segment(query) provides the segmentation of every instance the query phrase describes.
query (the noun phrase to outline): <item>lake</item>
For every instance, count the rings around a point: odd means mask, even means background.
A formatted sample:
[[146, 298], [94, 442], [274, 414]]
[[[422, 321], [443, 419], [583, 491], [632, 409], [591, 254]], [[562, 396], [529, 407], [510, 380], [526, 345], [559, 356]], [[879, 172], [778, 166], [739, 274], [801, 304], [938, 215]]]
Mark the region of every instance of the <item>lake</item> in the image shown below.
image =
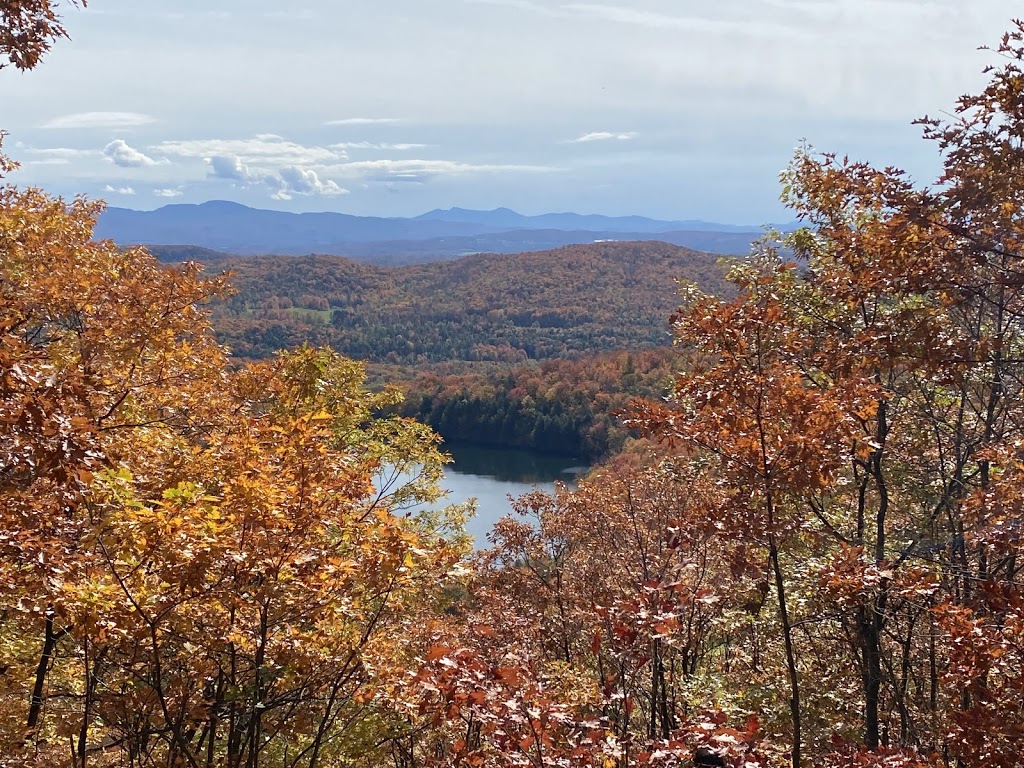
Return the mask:
[[523, 450], [490, 448], [463, 444], [445, 443], [442, 449], [453, 456], [454, 462], [446, 467], [443, 485], [449, 492], [447, 503], [459, 503], [474, 497], [477, 501], [477, 515], [468, 522], [467, 530], [474, 538], [479, 549], [488, 546], [486, 535], [499, 518], [511, 512], [510, 495], [514, 498], [536, 489], [552, 491], [556, 480], [572, 483], [581, 470], [587, 469], [579, 459]]

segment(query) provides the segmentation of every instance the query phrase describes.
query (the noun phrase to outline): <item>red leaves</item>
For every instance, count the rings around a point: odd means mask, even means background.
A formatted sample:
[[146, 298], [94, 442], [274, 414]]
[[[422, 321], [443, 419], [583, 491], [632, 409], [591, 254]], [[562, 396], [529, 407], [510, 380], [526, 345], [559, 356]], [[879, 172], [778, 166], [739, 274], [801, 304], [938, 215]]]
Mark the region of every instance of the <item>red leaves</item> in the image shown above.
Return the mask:
[[961, 692], [960, 705], [949, 713], [949, 737], [957, 755], [965, 761], [1002, 766], [1016, 765], [1019, 760], [1021, 740], [1024, 736], [1024, 719], [1021, 715], [1019, 704], [1024, 685], [1024, 652], [1020, 639], [1024, 634], [1024, 594], [1018, 586], [994, 581], [980, 584], [974, 611], [947, 600], [936, 607], [935, 614], [940, 625], [949, 635], [949, 664], [944, 681], [953, 690]]
[[[645, 745], [643, 750], [636, 755], [636, 766], [655, 768], [675, 768], [682, 765], [723, 765], [738, 768], [768, 768], [776, 763], [776, 752], [763, 737], [757, 715], [749, 714], [743, 727], [738, 728], [731, 725], [727, 716], [721, 710], [709, 710], [697, 714], [686, 722], [668, 738], [657, 740]], [[698, 762], [701, 757], [710, 762]]]
[[[770, 242], [731, 272], [739, 294], [729, 301], [688, 291], [672, 322], [681, 351], [673, 393], [666, 402], [636, 402], [626, 422], [658, 441], [663, 451], [638, 472], [639, 459], [622, 460], [568, 492], [520, 503], [537, 525], [507, 522], [496, 528], [495, 549], [480, 574], [479, 595], [515, 628], [506, 634], [529, 686], [545, 664], [562, 664], [588, 679], [600, 695], [601, 725], [614, 733], [620, 764], [676, 766], [704, 747], [731, 766], [780, 764], [801, 745], [804, 764], [837, 768], [924, 768], [948, 762], [1006, 767], [1020, 764], [1024, 612], [1020, 595], [1024, 505], [1021, 431], [1024, 427], [1021, 251], [1024, 247], [1024, 100], [1024, 26], [1017, 24], [1000, 49], [1009, 59], [982, 94], [961, 101], [957, 119], [947, 126], [930, 120], [925, 131], [944, 148], [945, 173], [937, 189], [916, 189], [900, 170], [801, 151], [784, 177], [785, 195], [808, 227], [784, 239], [797, 263], [787, 263]], [[508, 664], [503, 648], [475, 646], [492, 668]], [[717, 699], [730, 713], [691, 714]], [[763, 716], [737, 727], [750, 710]]]
[[836, 743], [837, 750], [825, 756], [821, 764], [822, 768], [936, 768], [947, 764], [939, 753], [927, 754], [914, 749], [908, 749], [881, 747], [875, 750], [870, 750]]
[[418, 712], [433, 717], [439, 728], [450, 722], [457, 726], [465, 722], [474, 723], [477, 729], [473, 738], [462, 736], [455, 739], [431, 765], [520, 765], [524, 759], [531, 763], [550, 765], [590, 765], [594, 755], [600, 753], [602, 740], [597, 722], [583, 723], [579, 713], [560, 699], [556, 688], [536, 669], [512, 656], [499, 661], [468, 649], [453, 650], [435, 645], [428, 653], [428, 660], [411, 684], [411, 692], [419, 696]]
[[494, 678], [504, 685], [514, 689], [522, 685], [524, 680], [522, 670], [513, 666], [503, 666], [498, 668], [493, 671]]
[[447, 656], [452, 653], [452, 649], [445, 646], [437, 645], [431, 646], [426, 655], [426, 660], [429, 662], [435, 662]]

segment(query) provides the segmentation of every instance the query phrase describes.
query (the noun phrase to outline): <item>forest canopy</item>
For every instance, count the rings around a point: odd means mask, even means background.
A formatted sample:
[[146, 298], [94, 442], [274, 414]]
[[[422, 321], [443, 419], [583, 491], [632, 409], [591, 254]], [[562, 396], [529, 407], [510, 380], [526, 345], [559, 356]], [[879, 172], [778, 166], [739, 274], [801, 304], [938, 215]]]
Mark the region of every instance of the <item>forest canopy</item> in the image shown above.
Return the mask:
[[510, 255], [478, 254], [458, 260], [392, 268], [361, 264], [338, 256], [274, 256], [219, 260], [209, 266], [233, 271], [234, 294], [212, 308], [217, 337], [239, 357], [256, 360], [307, 340], [331, 346], [343, 354], [377, 363], [413, 366], [452, 361], [518, 364], [531, 360], [575, 358], [627, 348], [644, 349], [665, 345], [671, 340], [664, 321], [677, 302], [675, 279], [692, 281], [711, 293], [729, 290], [718, 257], [659, 242], [613, 243], [569, 246], [551, 251]]

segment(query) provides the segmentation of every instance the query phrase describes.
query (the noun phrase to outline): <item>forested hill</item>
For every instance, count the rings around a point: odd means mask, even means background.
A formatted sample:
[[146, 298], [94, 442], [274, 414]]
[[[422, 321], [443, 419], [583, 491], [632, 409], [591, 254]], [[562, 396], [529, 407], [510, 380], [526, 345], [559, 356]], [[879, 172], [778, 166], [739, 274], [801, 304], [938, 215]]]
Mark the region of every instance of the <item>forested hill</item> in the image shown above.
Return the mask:
[[215, 309], [215, 324], [222, 340], [241, 358], [257, 358], [306, 342], [330, 345], [348, 356], [379, 362], [418, 364], [448, 360], [514, 362], [537, 358], [572, 357], [611, 349], [655, 347], [669, 342], [667, 319], [678, 303], [676, 278], [691, 281], [712, 292], [725, 291], [724, 271], [718, 257], [659, 242], [616, 242], [570, 246], [550, 251], [509, 255], [474, 255], [455, 261], [391, 268], [367, 265], [332, 256], [242, 258], [219, 261], [211, 269], [231, 269], [237, 294]]

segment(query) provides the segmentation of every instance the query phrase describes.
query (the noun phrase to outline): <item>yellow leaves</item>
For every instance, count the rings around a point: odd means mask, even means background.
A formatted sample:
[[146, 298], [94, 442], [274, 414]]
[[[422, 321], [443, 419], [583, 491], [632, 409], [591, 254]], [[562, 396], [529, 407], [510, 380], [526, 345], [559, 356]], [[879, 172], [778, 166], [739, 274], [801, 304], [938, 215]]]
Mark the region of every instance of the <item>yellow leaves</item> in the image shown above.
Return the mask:
[[326, 410], [322, 409], [321, 410], [309, 416], [309, 421], [315, 423], [329, 423], [334, 421], [335, 417], [334, 415]]

